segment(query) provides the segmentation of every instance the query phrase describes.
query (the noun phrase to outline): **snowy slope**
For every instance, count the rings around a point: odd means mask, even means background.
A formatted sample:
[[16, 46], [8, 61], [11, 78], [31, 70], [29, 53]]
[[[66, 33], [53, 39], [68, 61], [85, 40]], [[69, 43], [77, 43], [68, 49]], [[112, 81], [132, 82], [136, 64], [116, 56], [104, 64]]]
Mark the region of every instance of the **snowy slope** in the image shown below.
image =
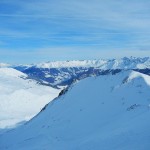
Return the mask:
[[149, 130], [150, 124], [150, 77], [140, 73], [132, 71], [124, 71], [114, 75], [106, 75], [104, 76], [87, 78], [81, 81], [68, 90], [68, 92], [50, 103], [46, 108], [28, 123], [4, 134], [0, 135], [0, 149], [3, 150], [49, 150], [49, 149], [56, 150], [150, 150], [150, 144], [149, 140], [150, 134]]
[[28, 120], [38, 113], [46, 104], [57, 96], [60, 90], [56, 90], [56, 89], [38, 84], [36, 81], [27, 79], [27, 75], [14, 69], [10, 68], [0, 68], [0, 128], [4, 128], [16, 125], [17, 123]]

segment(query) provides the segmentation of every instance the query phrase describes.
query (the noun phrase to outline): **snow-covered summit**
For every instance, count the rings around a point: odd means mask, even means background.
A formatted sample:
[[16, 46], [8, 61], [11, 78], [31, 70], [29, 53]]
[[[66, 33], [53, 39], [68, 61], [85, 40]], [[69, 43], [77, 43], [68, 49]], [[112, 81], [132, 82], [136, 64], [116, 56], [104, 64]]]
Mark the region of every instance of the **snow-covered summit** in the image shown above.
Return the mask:
[[103, 149], [108, 150], [112, 149], [119, 150], [127, 150], [131, 149], [142, 150], [150, 150], [150, 145], [149, 140], [150, 134], [149, 130], [150, 122], [149, 118], [150, 114], [150, 87], [149, 83], [150, 77], [133, 71], [123, 71], [114, 75], [106, 75], [98, 77], [93, 77], [87, 78], [81, 81], [68, 90], [68, 92], [52, 102], [40, 113], [32, 120], [26, 124], [12, 131], [6, 133], [0, 136], [0, 149], [3, 150], [23, 150], [44, 149], [67, 150], [85, 150], [89, 149], [96, 150]]

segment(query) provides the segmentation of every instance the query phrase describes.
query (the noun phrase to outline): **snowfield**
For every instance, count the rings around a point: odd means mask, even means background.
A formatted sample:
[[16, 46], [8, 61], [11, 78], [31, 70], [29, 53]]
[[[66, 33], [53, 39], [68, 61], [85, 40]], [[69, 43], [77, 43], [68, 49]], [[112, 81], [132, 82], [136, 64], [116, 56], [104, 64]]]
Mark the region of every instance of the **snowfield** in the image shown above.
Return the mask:
[[49, 149], [56, 150], [150, 150], [150, 133], [149, 129], [150, 125], [150, 77], [140, 73], [132, 71], [121, 71], [123, 72], [113, 75], [106, 75], [98, 77], [93, 77], [87, 78], [72, 86], [65, 94], [54, 100], [35, 117], [27, 123], [13, 130], [0, 135], [0, 150], [51, 150]]
[[0, 68], [0, 128], [6, 128], [15, 126], [18, 123], [29, 120], [30, 119], [34, 116], [48, 103], [53, 99], [58, 96], [59, 90], [46, 86], [41, 85], [36, 82], [36, 81], [29, 79], [27, 79], [27, 75], [21, 72], [11, 68]]

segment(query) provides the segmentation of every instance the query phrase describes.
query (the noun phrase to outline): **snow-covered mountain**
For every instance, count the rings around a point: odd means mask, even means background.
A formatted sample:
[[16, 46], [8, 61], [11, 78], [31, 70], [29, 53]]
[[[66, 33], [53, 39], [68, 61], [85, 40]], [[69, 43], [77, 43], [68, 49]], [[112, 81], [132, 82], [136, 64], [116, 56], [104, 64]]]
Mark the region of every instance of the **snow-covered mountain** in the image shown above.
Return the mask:
[[30, 119], [34, 116], [48, 103], [53, 99], [59, 95], [60, 90], [50, 87], [38, 84], [37, 81], [29, 79], [27, 75], [23, 73], [12, 68], [6, 68], [2, 67], [1, 69], [0, 67], [0, 128], [4, 128], [16, 125], [18, 123], [29, 120]]
[[150, 73], [150, 59], [149, 57], [141, 58], [137, 58], [131, 57], [129, 58], [125, 57], [121, 59], [114, 59], [106, 60], [102, 59], [98, 60], [93, 60], [73, 61], [63, 61], [49, 62], [31, 65], [27, 65], [23, 66], [23, 65], [14, 66], [14, 68], [19, 70], [27, 74], [32, 79], [34, 79], [41, 83], [45, 82], [49, 85], [54, 86], [55, 87], [59, 85], [62, 86], [70, 85], [74, 80], [78, 80], [82, 79], [86, 77], [95, 76], [118, 73], [122, 70], [127, 70], [129, 69], [138, 71], [149, 75]]
[[56, 150], [89, 150], [87, 149], [96, 150], [150, 150], [150, 144], [149, 140], [150, 134], [149, 130], [150, 122], [149, 115], [150, 117], [150, 76], [134, 71], [123, 71], [114, 75], [106, 75], [98, 77], [93, 77], [87, 78], [72, 86], [58, 98], [49, 103], [49, 105], [42, 110], [39, 114], [26, 124], [21, 126], [16, 129], [0, 135], [0, 150], [40, 150], [44, 149], [47, 150], [51, 149]]
[[148, 57], [141, 58], [131, 57], [123, 57], [125, 58], [115, 59], [106, 59], [92, 60], [88, 60], [66, 61], [62, 61], [50, 62], [35, 64], [35, 67], [40, 68], [63, 68], [82, 67], [86, 68], [93, 67], [98, 68], [103, 70], [114, 69], [139, 69], [150, 68], [150, 58]]
[[91, 67], [100, 68], [104, 70], [113, 69], [141, 69], [150, 68], [150, 57], [146, 57], [142, 58], [138, 57], [122, 57], [124, 58], [114, 59], [107, 59], [89, 60], [82, 60], [58, 61], [54, 61], [44, 62], [36, 64], [18, 65], [13, 66], [15, 67], [19, 67], [17, 66], [28, 68], [32, 67], [41, 68], [72, 68], [76, 67], [80, 68], [82, 67], [87, 68]]
[[[0, 120], [4, 123], [0, 122], [0, 128], [5, 127], [11, 123], [12, 125], [17, 122], [21, 121], [26, 120], [32, 116], [26, 115], [25, 110], [28, 115], [29, 112], [27, 106], [32, 110], [30, 104], [28, 105], [27, 99], [29, 92], [29, 100], [31, 104], [33, 98], [33, 103], [37, 98], [40, 103], [41, 101], [41, 94], [37, 94], [40, 92], [32, 92], [30, 88], [24, 88], [26, 83], [30, 80], [34, 82], [36, 86], [42, 88], [41, 90], [46, 97], [43, 101], [43, 105], [38, 105], [37, 109], [34, 114], [40, 110], [45, 104], [57, 96], [60, 90], [60, 86], [70, 86], [74, 81], [83, 79], [87, 77], [103, 75], [114, 74], [118, 73], [123, 70], [133, 70], [144, 73], [150, 75], [150, 57], [141, 58], [137, 58], [131, 57], [129, 58], [125, 57], [121, 59], [114, 59], [106, 60], [102, 59], [98, 60], [66, 61], [61, 61], [41, 63], [37, 64], [19, 65], [14, 66], [9, 64], [0, 63], [0, 72], [1, 72], [0, 84], [2, 88], [0, 95], [0, 100], [6, 103], [1, 103], [0, 107], [4, 107], [0, 110], [3, 111]], [[55, 96], [48, 98], [51, 92], [44, 92], [46, 88], [52, 89], [51, 86], [58, 89]], [[18, 106], [22, 110], [21, 104], [25, 105], [23, 113], [19, 113], [21, 115], [16, 115], [18, 113], [13, 114], [17, 117], [13, 117], [12, 111], [19, 111]], [[10, 75], [14, 74], [15, 77], [18, 73], [24, 78], [16, 77], [10, 78]], [[5, 92], [3, 87], [7, 87], [11, 92], [8, 94]], [[17, 107], [13, 104], [9, 102], [17, 101]], [[5, 105], [11, 106], [12, 110], [9, 108], [8, 110], [6, 109]], [[16, 90], [20, 92], [20, 96], [19, 93], [16, 100]], [[31, 87], [30, 82], [29, 82], [27, 87]], [[20, 81], [23, 82], [22, 88], [20, 82]], [[5, 113], [6, 110], [11, 112]], [[24, 90], [25, 91], [19, 90], [20, 88]], [[2, 79], [5, 77], [8, 79]], [[11, 89], [17, 89], [12, 91]], [[5, 69], [5, 72], [2, 73]], [[10, 83], [13, 82], [13, 84]]]

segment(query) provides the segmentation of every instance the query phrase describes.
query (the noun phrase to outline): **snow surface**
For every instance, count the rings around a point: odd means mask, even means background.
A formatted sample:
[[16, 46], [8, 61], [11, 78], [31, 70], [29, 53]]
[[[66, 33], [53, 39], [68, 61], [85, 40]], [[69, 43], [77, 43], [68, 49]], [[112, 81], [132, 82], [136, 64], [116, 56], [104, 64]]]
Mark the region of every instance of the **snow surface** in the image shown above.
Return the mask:
[[92, 77], [84, 79], [69, 89], [67, 93], [49, 103], [49, 105], [40, 113], [30, 121], [24, 125], [20, 126], [14, 130], [5, 133], [0, 135], [0, 150], [51, 150], [49, 149], [56, 150], [150, 150], [150, 134], [149, 130], [150, 124], [150, 84], [149, 86], [150, 77], [133, 71], [124, 71], [114, 75], [108, 75], [97, 77]]
[[21, 72], [11, 68], [0, 68], [0, 129], [14, 126], [18, 123], [29, 120], [30, 119], [34, 116], [48, 103], [53, 99], [58, 96], [59, 90], [46, 86], [41, 85], [36, 82], [36, 81], [29, 79], [27, 79], [27, 75]]

